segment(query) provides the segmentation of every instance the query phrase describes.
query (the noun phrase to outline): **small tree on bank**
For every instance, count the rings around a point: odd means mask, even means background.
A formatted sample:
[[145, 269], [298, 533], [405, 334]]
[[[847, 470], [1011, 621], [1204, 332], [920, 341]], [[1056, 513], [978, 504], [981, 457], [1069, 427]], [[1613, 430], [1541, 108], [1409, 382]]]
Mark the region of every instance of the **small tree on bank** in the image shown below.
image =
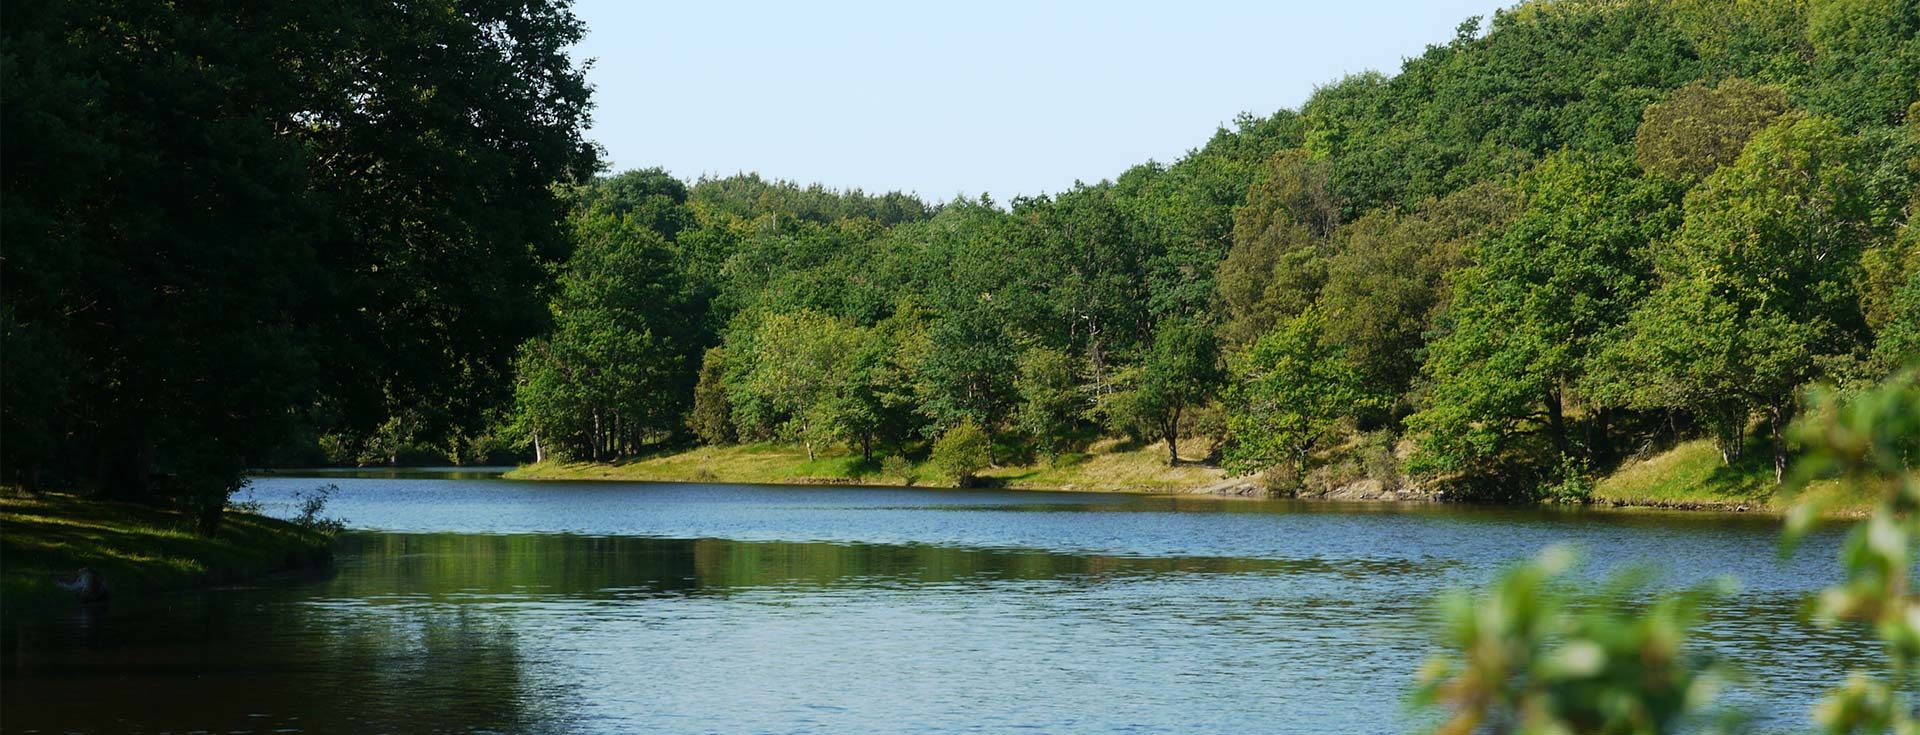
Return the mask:
[[984, 430], [971, 420], [966, 420], [945, 432], [933, 445], [930, 461], [941, 477], [952, 480], [959, 487], [970, 486], [976, 479], [977, 472], [990, 466], [990, 439]]
[[1317, 308], [1311, 308], [1256, 341], [1233, 360], [1234, 381], [1227, 394], [1229, 442], [1226, 449], [1226, 465], [1235, 472], [1249, 472], [1286, 461], [1296, 476], [1304, 476], [1310, 455], [1337, 435], [1342, 419], [1373, 404], [1362, 395], [1362, 377], [1348, 362], [1344, 348], [1324, 344], [1325, 317]]
[[730, 443], [735, 436], [732, 420], [732, 413], [725, 389], [726, 353], [725, 348], [713, 347], [705, 352], [694, 391], [692, 410], [688, 419], [689, 428], [705, 443], [715, 445]]
[[1142, 434], [1158, 437], [1168, 444], [1169, 466], [1179, 464], [1178, 446], [1182, 419], [1190, 409], [1205, 403], [1214, 394], [1224, 377], [1217, 340], [1210, 330], [1190, 321], [1169, 319], [1157, 329], [1152, 347], [1142, 364], [1131, 375], [1133, 387], [1115, 398], [1110, 407], [1115, 423]]
[[1062, 351], [1040, 347], [1026, 351], [1019, 360], [1020, 372], [1014, 384], [1022, 400], [1017, 415], [1019, 427], [1034, 439], [1051, 464], [1055, 463], [1063, 450], [1084, 407], [1071, 357]]

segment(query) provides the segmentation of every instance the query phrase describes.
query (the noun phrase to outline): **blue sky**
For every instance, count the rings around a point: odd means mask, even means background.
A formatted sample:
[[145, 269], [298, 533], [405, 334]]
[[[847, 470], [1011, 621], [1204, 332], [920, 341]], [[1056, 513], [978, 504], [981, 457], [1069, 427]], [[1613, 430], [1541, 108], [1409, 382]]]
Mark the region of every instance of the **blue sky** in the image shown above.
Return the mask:
[[597, 104], [589, 136], [603, 145], [614, 170], [659, 165], [683, 178], [743, 171], [843, 188], [914, 191], [932, 201], [989, 192], [999, 201], [1108, 178], [1149, 159], [1172, 162], [1243, 110], [1264, 114], [1302, 104], [1316, 86], [1365, 69], [1396, 71], [1402, 59], [1451, 38], [1459, 21], [1506, 5], [1485, 0], [1343, 0], [1339, 2], [973, 2], [961, 3], [875, 2], [793, 3], [579, 0], [575, 10], [590, 28], [576, 55], [597, 60], [590, 74]]

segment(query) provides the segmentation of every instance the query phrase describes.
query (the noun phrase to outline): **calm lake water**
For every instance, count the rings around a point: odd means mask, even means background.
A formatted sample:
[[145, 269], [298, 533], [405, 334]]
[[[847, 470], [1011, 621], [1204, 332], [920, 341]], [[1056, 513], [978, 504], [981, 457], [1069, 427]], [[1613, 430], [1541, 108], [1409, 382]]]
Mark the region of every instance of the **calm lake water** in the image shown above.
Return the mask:
[[1838, 532], [1820, 533], [1789, 559], [1778, 555], [1778, 522], [1749, 516], [1329, 505], [1063, 493], [714, 485], [508, 482], [477, 473], [399, 472], [261, 477], [247, 492], [273, 514], [292, 515], [296, 494], [330, 482], [340, 488], [327, 511], [350, 525], [328, 574], [141, 600], [117, 600], [102, 613], [59, 611], [7, 621], [1, 728], [8, 732], [258, 732], [917, 733], [922, 732], [1397, 733], [1424, 721], [1403, 704], [1415, 669], [1431, 653], [1429, 603], [1442, 589], [1477, 582], [1554, 542], [1578, 542], [1588, 551], [1592, 579], [1628, 564], [1659, 564], [1664, 585], [1688, 585], [1731, 574], [1742, 590], [1713, 609], [1703, 645], [1741, 665], [1751, 678], [1728, 696], [1767, 732], [1807, 731], [1810, 703], [1848, 667], [1874, 664], [1878, 648], [1858, 630], [1818, 631], [1797, 620], [1802, 600], [1837, 576]]

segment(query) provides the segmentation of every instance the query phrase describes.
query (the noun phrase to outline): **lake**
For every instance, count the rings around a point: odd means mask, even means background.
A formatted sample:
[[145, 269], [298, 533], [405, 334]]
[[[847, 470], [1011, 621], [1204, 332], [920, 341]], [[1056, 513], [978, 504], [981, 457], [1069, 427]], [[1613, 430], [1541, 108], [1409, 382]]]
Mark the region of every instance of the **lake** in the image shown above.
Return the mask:
[[1576, 542], [1588, 552], [1587, 579], [1634, 564], [1658, 564], [1663, 585], [1688, 585], [1731, 574], [1741, 591], [1712, 607], [1701, 645], [1739, 664], [1749, 679], [1725, 699], [1749, 712], [1761, 732], [1806, 731], [1810, 704], [1849, 667], [1873, 665], [1879, 649], [1861, 630], [1816, 631], [1797, 617], [1807, 595], [1837, 578], [1838, 530], [1817, 533], [1793, 557], [1780, 556], [1776, 519], [1724, 514], [1490, 509], [1439, 505], [1355, 506], [1182, 497], [932, 489], [518, 482], [468, 470], [267, 475], [241, 493], [274, 515], [293, 515], [299, 494], [326, 483], [339, 487], [325, 514], [348, 522], [330, 572], [141, 600], [116, 600], [103, 612], [60, 611], [5, 621], [4, 731], [136, 732], [925, 733], [939, 732], [1402, 733], [1426, 721], [1404, 705], [1415, 669], [1432, 651], [1430, 601], [1448, 587], [1475, 583], [1555, 542]]

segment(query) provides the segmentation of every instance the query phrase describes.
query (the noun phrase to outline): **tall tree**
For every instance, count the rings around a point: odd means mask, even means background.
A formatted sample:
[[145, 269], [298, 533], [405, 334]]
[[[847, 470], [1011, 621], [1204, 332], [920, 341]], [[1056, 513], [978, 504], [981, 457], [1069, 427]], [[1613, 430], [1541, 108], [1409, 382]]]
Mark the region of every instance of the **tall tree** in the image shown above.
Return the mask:
[[1401, 396], [1410, 390], [1419, 372], [1428, 334], [1434, 330], [1452, 295], [1447, 277], [1466, 264], [1467, 250], [1487, 232], [1502, 230], [1515, 214], [1517, 194], [1510, 188], [1490, 181], [1458, 191], [1404, 214], [1392, 209], [1374, 210], [1338, 232], [1338, 250], [1327, 262], [1327, 279], [1318, 302], [1325, 315], [1325, 339], [1345, 347], [1346, 355], [1365, 378], [1370, 392], [1380, 396]]
[[1218, 342], [1211, 330], [1198, 323], [1182, 320], [1166, 320], [1157, 327], [1151, 348], [1129, 377], [1130, 387], [1114, 397], [1111, 409], [1114, 419], [1139, 431], [1167, 442], [1169, 466], [1180, 464], [1178, 444], [1183, 432], [1183, 420], [1190, 410], [1203, 404], [1216, 394], [1224, 378]]
[[1634, 141], [1636, 162], [1648, 173], [1691, 184], [1737, 158], [1750, 137], [1789, 109], [1785, 91], [1732, 77], [1712, 87], [1697, 81], [1674, 92], [1670, 97], [1647, 107]]
[[1264, 334], [1277, 322], [1304, 310], [1317, 296], [1325, 278], [1325, 261], [1330, 249], [1326, 242], [1340, 222], [1340, 211], [1331, 189], [1328, 167], [1299, 148], [1276, 153], [1246, 193], [1244, 202], [1234, 210], [1232, 246], [1217, 269], [1218, 299], [1225, 318], [1221, 332], [1229, 342], [1244, 343]]
[[1665, 237], [1679, 219], [1676, 188], [1639, 177], [1631, 162], [1621, 157], [1568, 153], [1549, 158], [1526, 178], [1523, 209], [1505, 232], [1482, 243], [1474, 265], [1459, 275], [1445, 335], [1434, 344], [1424, 370], [1433, 382], [1427, 407], [1408, 419], [1410, 428], [1423, 435], [1421, 460], [1436, 468], [1462, 469], [1506, 451], [1519, 434], [1540, 431], [1555, 454], [1569, 453], [1566, 413], [1570, 392], [1584, 373], [1593, 338], [1618, 322], [1647, 291], [1650, 279], [1649, 244]]
[[559, 288], [552, 305], [553, 333], [524, 346], [520, 360], [518, 400], [522, 422], [543, 454], [557, 446], [573, 449], [576, 455], [595, 460], [632, 454], [647, 444], [679, 433], [694, 383], [694, 357], [698, 349], [697, 323], [688, 309], [689, 291], [674, 267], [674, 250], [640, 219], [592, 207], [574, 215], [576, 250], [558, 280]]
[[476, 424], [505, 394], [513, 349], [543, 322], [545, 266], [565, 248], [556, 185], [574, 181], [592, 167], [592, 148], [581, 138], [589, 103], [583, 72], [564, 52], [583, 32], [563, 2], [438, 1], [405, 5], [367, 0], [340, 5], [162, 5], [87, 0], [7, 5], [0, 23], [5, 135], [0, 185], [7, 254], [0, 264], [9, 366], [28, 356], [62, 358], [34, 385], [8, 386], [6, 467], [123, 498], [185, 501], [211, 529], [244, 467], [270, 450], [300, 421], [336, 420], [370, 430], [403, 408], [420, 415], [427, 435]]
[[747, 355], [741, 386], [751, 402], [768, 407], [773, 413], [763, 419], [777, 422], [775, 428], [779, 436], [802, 442], [812, 460], [820, 446], [857, 429], [859, 403], [852, 394], [862, 378], [854, 368], [868, 334], [865, 329], [817, 312], [802, 311], [789, 314], [772, 314], [763, 319], [755, 331], [752, 351]]
[[1763, 414], [1771, 427], [1776, 474], [1783, 474], [1788, 453], [1784, 431], [1796, 412], [1795, 389], [1818, 375], [1822, 357], [1852, 353], [1868, 341], [1854, 288], [1863, 244], [1872, 240], [1869, 203], [1858, 166], [1858, 143], [1830, 119], [1791, 115], [1754, 137], [1736, 162], [1717, 171], [1686, 196], [1685, 222], [1671, 244], [1658, 252], [1660, 287], [1633, 315], [1623, 339], [1605, 355], [1622, 396], [1634, 405], [1692, 410], [1717, 424], [1730, 458], [1751, 415]]
[[1226, 396], [1229, 437], [1225, 454], [1228, 468], [1244, 473], [1283, 463], [1303, 475], [1313, 453], [1338, 436], [1341, 421], [1364, 410], [1370, 401], [1364, 390], [1362, 375], [1351, 366], [1344, 347], [1326, 342], [1327, 317], [1317, 308], [1309, 308], [1249, 345], [1231, 360], [1231, 385]]
[[1078, 380], [1071, 357], [1062, 351], [1041, 347], [1034, 347], [1021, 354], [1019, 361], [1019, 374], [1014, 384], [1021, 397], [1017, 421], [1021, 429], [1034, 439], [1052, 463], [1066, 446], [1077, 423], [1088, 408], [1086, 398], [1079, 389]]

